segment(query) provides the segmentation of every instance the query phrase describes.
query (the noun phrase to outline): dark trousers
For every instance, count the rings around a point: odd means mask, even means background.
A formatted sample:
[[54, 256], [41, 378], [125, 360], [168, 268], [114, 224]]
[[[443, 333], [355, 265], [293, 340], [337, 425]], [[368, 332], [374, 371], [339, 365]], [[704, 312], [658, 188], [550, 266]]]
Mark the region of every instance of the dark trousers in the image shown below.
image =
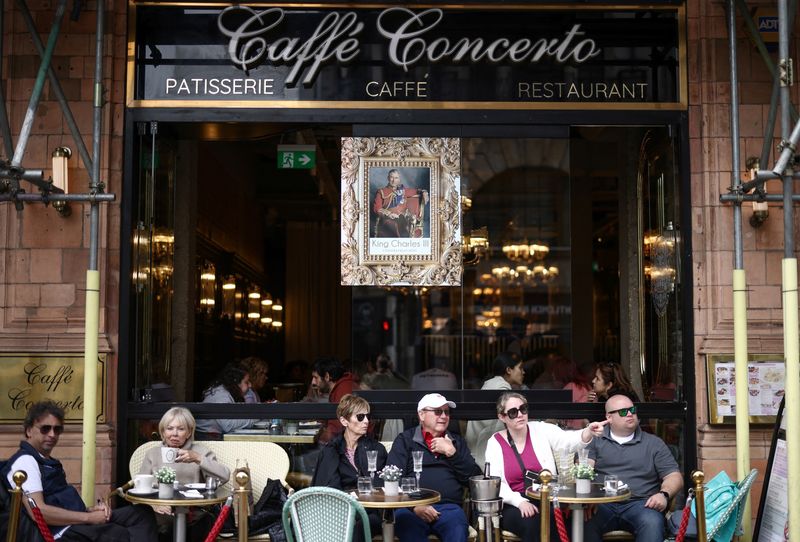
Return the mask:
[[[502, 529], [512, 532], [521, 538], [523, 542], [540, 542], [541, 517], [538, 513], [532, 517], [523, 518], [520, 511], [516, 506], [503, 504], [501, 524]], [[552, 507], [550, 513], [550, 542], [559, 542], [559, 538]]]
[[153, 511], [149, 506], [138, 505], [124, 507], [113, 510], [110, 521], [104, 524], [92, 525], [72, 525], [59, 540], [69, 541], [132, 542], [151, 542], [159, 539]]
[[463, 510], [459, 505], [447, 503], [431, 505], [440, 513], [439, 518], [432, 523], [427, 523], [420, 518], [410, 509], [406, 508], [398, 509], [395, 514], [395, 533], [401, 542], [418, 542], [427, 540], [428, 535], [433, 534], [439, 537], [442, 542], [467, 542], [468, 527], [466, 517]]

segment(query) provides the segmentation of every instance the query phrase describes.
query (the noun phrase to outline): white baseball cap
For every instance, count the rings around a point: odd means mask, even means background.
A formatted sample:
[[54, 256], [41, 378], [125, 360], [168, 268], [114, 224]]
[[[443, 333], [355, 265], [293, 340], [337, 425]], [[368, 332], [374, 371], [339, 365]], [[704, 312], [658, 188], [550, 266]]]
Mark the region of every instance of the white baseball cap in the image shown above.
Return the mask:
[[439, 408], [447, 404], [451, 408], [456, 408], [456, 404], [452, 401], [448, 401], [444, 396], [438, 393], [431, 393], [422, 397], [418, 404], [418, 412], [427, 408]]

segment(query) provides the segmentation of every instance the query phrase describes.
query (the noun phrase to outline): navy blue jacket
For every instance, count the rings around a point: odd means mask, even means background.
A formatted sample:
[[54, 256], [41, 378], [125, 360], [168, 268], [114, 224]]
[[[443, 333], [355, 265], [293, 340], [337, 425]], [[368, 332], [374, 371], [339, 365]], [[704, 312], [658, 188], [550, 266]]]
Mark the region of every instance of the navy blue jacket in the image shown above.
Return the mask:
[[456, 451], [454, 455], [449, 458], [442, 454], [437, 457], [430, 451], [423, 438], [421, 426], [417, 426], [405, 431], [396, 437], [393, 444], [386, 463], [401, 467], [404, 476], [413, 476], [413, 457], [411, 452], [415, 450], [423, 450], [423, 468], [420, 480], [420, 487], [427, 489], [432, 489], [441, 493], [441, 502], [462, 505], [464, 497], [464, 489], [468, 484], [470, 476], [481, 475], [481, 471], [470, 452], [465, 440], [459, 435], [447, 432], [455, 447]]
[[[45, 458], [26, 441], [21, 441], [19, 450], [0, 468], [0, 476], [5, 484], [8, 485], [7, 478], [11, 467], [18, 458], [24, 455], [31, 455], [39, 465], [42, 482], [44, 500], [46, 504], [73, 511], [85, 512], [86, 508], [79, 494], [75, 488], [67, 483], [66, 475], [61, 462], [53, 458]], [[53, 533], [63, 529], [63, 526], [51, 527]]]

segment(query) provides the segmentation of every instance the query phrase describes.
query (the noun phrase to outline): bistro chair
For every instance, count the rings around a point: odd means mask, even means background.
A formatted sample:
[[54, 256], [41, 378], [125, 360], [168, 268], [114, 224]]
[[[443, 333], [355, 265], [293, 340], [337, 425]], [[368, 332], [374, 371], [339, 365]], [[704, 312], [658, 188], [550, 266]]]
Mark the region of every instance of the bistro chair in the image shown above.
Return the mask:
[[365, 509], [355, 498], [340, 490], [327, 487], [312, 487], [298, 491], [290, 496], [284, 505], [282, 513], [283, 526], [288, 542], [327, 542], [331, 540], [351, 540], [356, 526], [356, 516], [360, 518], [365, 540], [369, 541], [371, 537], [369, 520]]

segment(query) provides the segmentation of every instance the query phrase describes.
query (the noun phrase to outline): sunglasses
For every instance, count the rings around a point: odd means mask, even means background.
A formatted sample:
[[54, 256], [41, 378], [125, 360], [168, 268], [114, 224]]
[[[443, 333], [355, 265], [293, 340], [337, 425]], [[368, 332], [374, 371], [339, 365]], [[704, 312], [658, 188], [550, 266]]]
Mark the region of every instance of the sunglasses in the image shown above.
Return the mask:
[[630, 406], [632, 407], [623, 408], [607, 412], [610, 414], [616, 413], [621, 417], [627, 417], [629, 413], [632, 414], [636, 414], [637, 412], [637, 407], [635, 406]]
[[43, 435], [47, 435], [52, 431], [57, 435], [63, 434], [64, 429], [64, 425], [42, 425], [40, 426], [36, 426]]
[[529, 410], [528, 404], [524, 404], [519, 407], [512, 408], [506, 411], [505, 415], [512, 420], [517, 418], [519, 414], [526, 415], [528, 414]]
[[434, 409], [428, 408], [425, 409], [423, 409], [423, 411], [435, 413], [433, 414], [437, 417], [439, 417], [443, 415], [447, 416], [451, 415], [449, 409], [437, 408]]
[[370, 418], [370, 414], [368, 413], [358, 413], [360, 414], [356, 414], [355, 416], [358, 422], [361, 422], [365, 420], [366, 418], [367, 420]]

